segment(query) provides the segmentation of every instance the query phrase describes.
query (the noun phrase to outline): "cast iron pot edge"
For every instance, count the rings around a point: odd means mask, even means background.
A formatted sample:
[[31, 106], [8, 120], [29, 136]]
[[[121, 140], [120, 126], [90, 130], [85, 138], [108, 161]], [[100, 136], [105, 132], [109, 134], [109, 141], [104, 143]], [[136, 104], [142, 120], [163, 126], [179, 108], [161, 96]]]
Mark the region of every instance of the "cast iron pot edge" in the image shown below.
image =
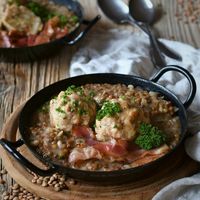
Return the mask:
[[[151, 80], [147, 80], [142, 78], [130, 75], [112, 74], [100, 74], [84, 75], [76, 77], [66, 79], [55, 83], [45, 88], [34, 95], [25, 105], [20, 115], [19, 128], [22, 138], [18, 141], [14, 143], [9, 142], [2, 139], [0, 142], [4, 147], [6, 149], [26, 167], [40, 175], [46, 176], [56, 172], [64, 173], [68, 176], [74, 178], [89, 181], [109, 182], [113, 183], [122, 182], [126, 181], [130, 179], [136, 179], [140, 177], [142, 172], [143, 175], [148, 173], [156, 168], [160, 165], [165, 163], [169, 161], [173, 155], [177, 154], [179, 147], [184, 139], [186, 134], [187, 122], [187, 117], [185, 108], [189, 107], [193, 100], [196, 92], [196, 84], [194, 79], [187, 70], [177, 66], [170, 66], [160, 70]], [[30, 144], [26, 141], [28, 140], [26, 137], [27, 128], [24, 124], [28, 124], [27, 117], [34, 109], [34, 108], [43, 103], [51, 97], [56, 93], [66, 88], [69, 84], [82, 85], [88, 83], [94, 82], [99, 83], [105, 83], [105, 78], [108, 83], [119, 83], [132, 84], [134, 79], [136, 85], [143, 86], [145, 85], [144, 89], [151, 90], [155, 90], [163, 94], [176, 105], [179, 109], [179, 117], [181, 121], [181, 135], [180, 140], [176, 147], [171, 151], [167, 154], [160, 158], [154, 161], [138, 167], [129, 169], [116, 171], [106, 172], [93, 172], [63, 167], [50, 162], [39, 155]], [[184, 104], [171, 92], [162, 86], [156, 83], [163, 74], [170, 70], [177, 71], [185, 75], [188, 80], [189, 80], [191, 89], [187, 99]], [[22, 144], [26, 144], [36, 157], [50, 166], [49, 170], [42, 170], [35, 166], [23, 157], [15, 148], [22, 145]], [[102, 80], [100, 82], [97, 78]], [[52, 87], [54, 89], [52, 92]], [[30, 110], [31, 107], [33, 110]]]

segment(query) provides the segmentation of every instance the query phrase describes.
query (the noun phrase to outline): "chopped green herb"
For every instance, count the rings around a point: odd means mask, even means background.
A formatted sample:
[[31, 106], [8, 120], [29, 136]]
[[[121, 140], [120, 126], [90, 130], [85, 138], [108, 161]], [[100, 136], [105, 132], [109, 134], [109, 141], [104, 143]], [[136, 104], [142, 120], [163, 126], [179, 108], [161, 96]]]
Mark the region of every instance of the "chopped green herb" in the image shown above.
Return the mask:
[[81, 116], [87, 114], [87, 111], [81, 108], [78, 108], [78, 114]]
[[58, 158], [59, 160], [63, 160], [65, 157], [65, 156], [62, 152], [58, 154]]
[[69, 100], [66, 98], [62, 98], [62, 103], [64, 106], [67, 102], [68, 103]]
[[131, 100], [131, 104], [134, 104], [135, 102], [135, 97], [132, 97]]
[[18, 5], [21, 5], [21, 1], [19, 0], [8, 0], [8, 4], [14, 4], [14, 3]]
[[119, 97], [120, 99], [125, 100], [127, 98], [123, 95]]
[[79, 103], [80, 102], [76, 100], [72, 102], [72, 106], [75, 108], [78, 107]]
[[51, 19], [56, 16], [54, 13], [48, 13], [46, 17], [45, 16], [44, 20], [47, 21]]
[[107, 101], [106, 100], [103, 104], [102, 108], [97, 112], [96, 119], [99, 120], [100, 120], [106, 116], [112, 116], [116, 114], [117, 113], [121, 112], [121, 108], [119, 103]]
[[64, 92], [63, 98], [67, 98], [65, 97], [72, 94], [72, 93], [76, 93], [80, 95], [84, 94], [83, 93], [83, 89], [79, 86], [72, 85], [68, 87], [66, 91], [64, 91]]
[[73, 102], [72, 100], [70, 111], [73, 112], [76, 110], [77, 110], [77, 108], [79, 105], [79, 101], [78, 100], [74, 100]]
[[164, 133], [156, 127], [152, 126], [151, 124], [143, 123], [142, 123], [139, 128], [140, 135], [136, 138], [135, 143], [143, 149], [148, 150], [155, 148], [160, 146], [166, 142], [166, 137]]
[[46, 102], [43, 104], [39, 110], [39, 112], [48, 113], [49, 111], [49, 102], [50, 101]]
[[89, 94], [89, 96], [86, 96], [84, 99], [85, 102], [87, 103], [94, 102], [93, 96], [92, 98]]
[[35, 15], [40, 17], [43, 21], [47, 21], [54, 16], [56, 15], [54, 14], [50, 11], [44, 6], [36, 2], [30, 1], [26, 4], [24, 5], [31, 10]]
[[73, 108], [72, 106], [70, 109], [70, 112], [74, 112], [75, 110], [74, 106]]
[[92, 89], [89, 93], [90, 98], [91, 97], [94, 97], [96, 94]]
[[64, 15], [59, 15], [59, 18], [61, 27], [63, 27], [67, 24], [68, 20], [66, 16]]
[[60, 113], [66, 114], [66, 112], [59, 107], [55, 109], [57, 110], [56, 111]]
[[116, 124], [112, 127], [114, 128], [118, 128], [118, 126]]
[[78, 16], [74, 15], [71, 17], [71, 18], [74, 23], [77, 23], [79, 19]]
[[57, 100], [58, 96], [56, 96], [56, 95], [51, 98]]

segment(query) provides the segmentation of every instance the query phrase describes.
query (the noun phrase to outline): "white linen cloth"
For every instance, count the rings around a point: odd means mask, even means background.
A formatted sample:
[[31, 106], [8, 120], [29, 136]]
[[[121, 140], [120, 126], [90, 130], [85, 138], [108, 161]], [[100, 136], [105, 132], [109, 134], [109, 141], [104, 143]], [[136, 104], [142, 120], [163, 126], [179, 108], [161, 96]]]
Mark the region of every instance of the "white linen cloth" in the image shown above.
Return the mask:
[[[76, 52], [71, 61], [70, 76], [75, 76], [84, 74], [99, 73], [112, 73], [131, 74], [143, 77], [148, 79], [156, 72], [149, 57], [149, 40], [147, 36], [138, 32], [136, 33], [129, 30], [109, 29], [111, 30], [100, 30], [88, 36], [83, 43], [81, 48]], [[192, 104], [188, 110], [189, 120], [189, 129], [194, 135], [190, 138], [186, 140], [185, 149], [189, 156], [195, 160], [200, 161], [200, 89], [198, 86], [200, 86], [200, 49], [196, 49], [189, 45], [174, 41], [170, 41], [162, 38], [161, 41], [173, 49], [180, 53], [183, 59], [181, 62], [165, 57], [168, 65], [172, 64], [181, 66], [185, 68], [194, 76], [197, 85], [197, 94]], [[153, 200], [200, 200], [200, 173], [191, 177], [180, 179], [170, 184], [164, 188], [154, 196]], [[171, 72], [167, 72], [163, 77], [159, 84], [165, 85], [168, 89], [172, 91], [183, 101], [187, 97], [189, 85], [187, 79], [178, 73]]]

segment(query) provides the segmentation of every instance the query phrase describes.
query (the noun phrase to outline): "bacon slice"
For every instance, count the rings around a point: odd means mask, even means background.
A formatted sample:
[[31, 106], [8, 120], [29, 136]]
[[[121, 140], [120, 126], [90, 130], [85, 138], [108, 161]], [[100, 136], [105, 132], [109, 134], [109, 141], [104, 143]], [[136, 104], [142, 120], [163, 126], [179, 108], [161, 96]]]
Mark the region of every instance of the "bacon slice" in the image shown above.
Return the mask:
[[62, 28], [60, 28], [58, 27], [55, 32], [55, 38], [57, 39], [61, 38], [65, 36], [69, 33], [67, 28], [66, 27]]
[[72, 133], [77, 137], [81, 137], [86, 138], [88, 139], [93, 138], [95, 137], [93, 132], [92, 129], [86, 126], [74, 125], [72, 129]]
[[29, 46], [31, 46], [35, 45], [35, 41], [37, 36], [35, 35], [30, 35], [29, 37], [28, 35], [27, 44]]
[[46, 35], [42, 33], [40, 33], [36, 38], [34, 44], [32, 45], [38, 45], [50, 42], [50, 38]]
[[107, 142], [100, 142], [94, 139], [95, 137], [93, 132], [92, 129], [85, 126], [74, 126], [72, 130], [73, 134], [78, 137], [82, 137], [85, 138], [86, 142], [88, 145], [93, 147], [98, 150], [102, 153], [109, 156], [118, 157], [123, 156], [127, 154], [127, 150], [128, 144], [125, 140], [118, 140], [112, 139], [111, 141]]
[[118, 157], [125, 156], [127, 153], [127, 149], [128, 143], [126, 141], [122, 140], [117, 140], [113, 139], [109, 142], [95, 142], [97, 143], [93, 145], [94, 148], [99, 150], [102, 153], [106, 155], [114, 157]]
[[153, 149], [148, 151], [143, 149], [140, 149], [137, 145], [133, 143], [131, 144], [124, 140], [117, 140], [113, 139], [108, 142], [102, 142], [95, 140], [95, 137], [93, 132], [91, 128], [84, 126], [74, 126], [72, 130], [73, 134], [77, 137], [81, 137], [85, 139], [87, 145], [99, 151], [100, 153], [106, 155], [104, 156], [109, 156], [115, 159], [120, 160], [128, 161], [133, 166], [139, 166], [152, 161], [160, 157], [170, 151], [170, 149], [166, 144], [158, 148]]
[[61, 28], [59, 26], [60, 21], [57, 15], [46, 22], [42, 31], [36, 38], [35, 41], [34, 45], [37, 45], [50, 42], [52, 40], [60, 38], [65, 36], [68, 32], [67, 27]]
[[10, 47], [11, 47], [11, 43], [10, 39], [7, 34], [7, 32], [3, 31], [1, 31], [0, 34], [0, 47], [7, 47], [5, 48]]
[[168, 145], [164, 144], [163, 146], [147, 151], [147, 150], [136, 148], [132, 151], [130, 152], [129, 150], [129, 154], [127, 155], [127, 159], [131, 164], [132, 162], [131, 166], [134, 167], [138, 166], [143, 165], [157, 159], [162, 156], [166, 154], [166, 153], [170, 151], [170, 147], [169, 149]]
[[102, 156], [99, 151], [92, 147], [87, 147], [83, 148], [74, 148], [69, 155], [68, 161], [70, 162], [68, 163], [75, 163], [86, 160], [95, 158], [96, 159], [102, 159]]

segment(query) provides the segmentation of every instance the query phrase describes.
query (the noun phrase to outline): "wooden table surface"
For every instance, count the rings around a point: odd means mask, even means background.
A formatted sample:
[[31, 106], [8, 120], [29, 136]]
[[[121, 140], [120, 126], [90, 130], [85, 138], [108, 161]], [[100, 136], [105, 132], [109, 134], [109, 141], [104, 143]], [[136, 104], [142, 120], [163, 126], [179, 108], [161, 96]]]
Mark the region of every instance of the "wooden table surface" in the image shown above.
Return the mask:
[[[60, 54], [53, 58], [44, 60], [39, 62], [27, 63], [7, 63], [0, 61], [0, 132], [6, 120], [9, 116], [16, 108], [20, 104], [36, 93], [39, 90], [52, 83], [65, 78], [68, 77], [68, 73], [70, 65], [70, 60], [72, 56], [81, 44], [81, 42], [72, 48], [66, 47]], [[200, 48], [200, 4], [200, 0], [151, 0], [164, 11], [161, 19], [156, 23], [154, 27], [159, 36], [164, 38], [171, 39], [187, 43], [197, 48]], [[118, 26], [114, 24], [103, 15], [97, 5], [95, 0], [80, 0], [80, 2], [84, 8], [86, 17], [89, 19], [98, 13], [102, 14], [102, 18], [98, 25], [99, 26], [104, 26], [105, 28], [116, 27]], [[9, 187], [15, 182], [7, 175], [5, 184], [0, 184], [0, 194], [9, 189]], [[3, 165], [0, 160], [0, 167], [3, 168]], [[126, 25], [125, 28], [133, 28]], [[199, 17], [196, 20], [194, 16]], [[193, 16], [189, 15], [193, 12]], [[91, 32], [87, 37], [90, 37]]]

